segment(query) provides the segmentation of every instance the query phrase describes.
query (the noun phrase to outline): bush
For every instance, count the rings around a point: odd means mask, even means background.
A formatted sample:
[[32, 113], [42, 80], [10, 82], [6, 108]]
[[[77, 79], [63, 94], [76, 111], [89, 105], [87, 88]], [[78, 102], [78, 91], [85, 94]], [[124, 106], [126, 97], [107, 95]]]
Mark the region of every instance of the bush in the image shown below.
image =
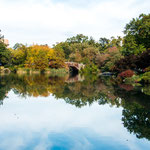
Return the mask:
[[134, 70], [134, 69], [138, 71], [143, 70], [148, 67], [149, 67], [150, 63], [150, 49], [147, 49], [146, 51], [139, 55], [133, 55], [127, 56], [123, 58], [118, 61], [116, 61], [112, 70], [112, 71], [117, 72], [119, 73], [128, 69], [130, 69]]
[[135, 83], [139, 83], [141, 81], [141, 77], [137, 75], [133, 75], [132, 77], [129, 77], [125, 79], [125, 83], [130, 83], [128, 84]]
[[134, 88], [132, 85], [128, 84], [120, 84], [119, 87], [127, 91], [132, 91]]
[[150, 66], [144, 69], [145, 72], [149, 72], [150, 70]]
[[136, 58], [136, 64], [137, 68], [144, 69], [150, 66], [150, 49], [148, 49], [140, 55], [139, 54]]
[[25, 65], [23, 64], [18, 65], [19, 68], [24, 68]]
[[145, 72], [141, 78], [141, 80], [142, 82], [148, 84], [146, 83], [150, 83], [150, 72], [146, 72], [146, 74]]
[[118, 76], [122, 78], [128, 78], [133, 76], [134, 74], [135, 73], [131, 70], [127, 70], [122, 72], [121, 72]]
[[93, 64], [86, 65], [84, 69], [82, 71], [83, 73], [88, 74], [98, 74], [99, 70], [97, 66], [96, 65], [92, 63]]
[[5, 68], [2, 66], [0, 66], [0, 70], [3, 70]]
[[138, 56], [132, 55], [128, 56], [127, 56], [123, 58], [118, 61], [116, 61], [112, 70], [113, 71], [119, 73], [129, 69], [135, 69], [137, 67], [136, 64], [136, 57]]
[[18, 69], [18, 67], [16, 66], [12, 66], [8, 68], [11, 70], [9, 71], [16, 73]]
[[142, 92], [147, 95], [150, 95], [150, 85], [147, 85], [142, 88]]

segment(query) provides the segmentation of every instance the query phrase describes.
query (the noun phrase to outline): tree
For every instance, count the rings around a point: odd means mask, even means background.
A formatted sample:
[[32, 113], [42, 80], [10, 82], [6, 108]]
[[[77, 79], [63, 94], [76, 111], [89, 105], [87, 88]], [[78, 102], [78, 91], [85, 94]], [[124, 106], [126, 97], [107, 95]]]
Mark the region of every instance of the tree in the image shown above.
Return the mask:
[[49, 58], [49, 66], [50, 68], [54, 68], [59, 69], [57, 68], [62, 68], [66, 67], [65, 62], [65, 55], [62, 49], [56, 49], [58, 50], [55, 49], [53, 53]]
[[106, 50], [109, 46], [108, 46], [110, 42], [110, 40], [106, 38], [100, 38], [99, 41], [100, 47], [100, 51], [102, 51]]
[[80, 62], [82, 61], [82, 57], [80, 52], [79, 51], [75, 51], [75, 52], [70, 54], [70, 57], [69, 57], [71, 61]]
[[47, 46], [35, 45], [30, 47], [29, 46], [27, 53], [26, 67], [32, 68], [35, 69], [39, 69], [44, 70], [42, 69], [48, 68], [49, 64], [49, 61], [52, 56], [53, 56], [54, 52], [55, 51]]
[[59, 50], [63, 51], [63, 52], [65, 55], [65, 59], [68, 59], [70, 54], [73, 52], [70, 50], [70, 48], [69, 43], [65, 42], [60, 42], [62, 43], [58, 43], [52, 47], [56, 50], [57, 50], [61, 51]]
[[93, 37], [90, 37], [89, 41], [88, 39], [88, 44], [94, 46], [96, 46], [96, 43]]
[[107, 49], [106, 48], [104, 55], [103, 53], [99, 55], [98, 56], [96, 60], [97, 63], [99, 67], [100, 68], [106, 71], [112, 71], [112, 69], [114, 66], [116, 61], [119, 61], [122, 57], [122, 56], [120, 52], [119, 48], [115, 47], [111, 47]]
[[88, 42], [88, 36], [84, 36], [83, 34], [77, 34], [77, 35], [67, 39], [66, 42], [71, 43], [69, 44], [74, 43], [83, 43]]
[[141, 54], [137, 55], [132, 55], [126, 56], [123, 58], [122, 58], [115, 62], [115, 67], [114, 65], [113, 71], [118, 72], [118, 73], [124, 71], [128, 69], [136, 70], [136, 71], [140, 70], [144, 70], [146, 68], [150, 66], [150, 49], [149, 49], [145, 51]]
[[116, 37], [118, 38], [112, 37], [111, 38], [109, 46], [112, 47], [116, 47], [120, 49], [122, 45], [122, 40], [123, 40], [120, 36]]
[[15, 44], [14, 49], [10, 49], [11, 53], [12, 60], [12, 64], [16, 65], [20, 65], [25, 63], [27, 56], [28, 47], [24, 46], [26, 45], [21, 44], [17, 44], [19, 43]]
[[10, 59], [11, 61], [10, 57], [11, 59], [10, 55], [11, 57], [10, 52], [7, 48], [7, 47], [4, 43], [4, 35], [3, 37], [0, 33], [0, 63], [3, 65], [9, 65], [11, 63]]
[[88, 61], [95, 64], [96, 63], [96, 59], [99, 54], [99, 53], [98, 49], [97, 49], [93, 47], [87, 47], [89, 48], [85, 48], [83, 51], [83, 54], [84, 58], [88, 58], [90, 60]]
[[1, 33], [1, 29], [0, 32], [0, 42], [3, 42], [4, 41], [4, 37]]
[[13, 47], [14, 51], [15, 50], [24, 46], [26, 46], [21, 43], [16, 43]]
[[126, 26], [124, 32], [125, 36], [124, 38], [123, 49], [122, 51], [124, 55], [140, 54], [148, 48], [150, 48], [150, 18], [150, 14], [146, 15], [145, 14], [141, 14], [138, 18], [135, 19], [135, 18], [130, 21]]

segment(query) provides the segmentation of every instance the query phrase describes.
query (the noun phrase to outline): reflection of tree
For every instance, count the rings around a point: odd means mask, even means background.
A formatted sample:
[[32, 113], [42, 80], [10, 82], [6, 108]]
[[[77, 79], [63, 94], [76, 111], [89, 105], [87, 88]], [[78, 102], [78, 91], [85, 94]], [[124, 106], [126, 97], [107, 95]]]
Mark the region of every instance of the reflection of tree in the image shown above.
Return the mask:
[[124, 125], [124, 127], [126, 127], [130, 133], [134, 133], [138, 138], [148, 138], [146, 139], [150, 140], [150, 109], [146, 109], [135, 103], [133, 104], [129, 106], [128, 105], [128, 109], [124, 109], [123, 112], [123, 116], [122, 120]]
[[4, 78], [4, 76], [0, 76], [0, 104], [3, 104], [2, 100], [7, 97], [7, 95], [8, 91], [12, 88], [10, 88], [10, 84], [9, 83], [11, 82], [9, 78], [5, 79], [7, 78]]
[[[0, 100], [2, 100], [6, 97], [5, 95], [12, 89], [15, 93], [15, 94], [19, 95], [23, 97], [30, 96], [38, 97], [39, 96], [47, 97], [48, 96], [52, 93], [53, 93], [53, 88], [55, 91], [55, 86], [56, 86], [60, 85], [58, 86], [62, 87], [62, 85], [64, 82], [64, 78], [60, 78], [58, 80], [57, 77], [54, 77], [52, 78], [48, 76], [40, 75], [36, 75], [28, 76], [26, 75], [18, 76], [14, 74], [12, 74], [8, 76], [4, 76], [0, 78], [1, 82], [0, 83]], [[55, 82], [56, 81], [58, 82]]]
[[38, 96], [47, 97], [54, 92], [52, 91], [55, 90], [57, 86], [63, 87], [62, 86], [62, 85], [64, 82], [64, 78], [60, 77], [61, 78], [53, 77], [53, 78], [48, 76], [42, 75], [34, 75], [30, 76], [25, 76], [23, 77], [23, 81], [25, 85], [23, 87], [22, 84], [14, 84], [14, 89], [18, 91], [21, 95], [29, 96], [38, 97]]
[[[50, 77], [46, 75], [22, 75], [20, 76], [12, 74], [11, 75], [3, 77], [3, 82], [1, 82], [1, 85], [4, 81], [4, 85], [0, 87], [5, 87], [8, 89], [3, 88], [1, 89], [1, 93], [3, 89], [4, 91], [2, 95], [5, 95], [11, 89], [13, 89], [14, 93], [23, 97], [30, 96], [36, 97], [40, 96], [47, 97], [51, 94], [53, 94], [56, 98], [60, 98], [64, 99], [67, 103], [69, 103], [78, 107], [80, 107], [84, 106], [88, 104], [90, 105], [91, 104], [95, 101], [99, 101], [99, 104], [103, 104], [107, 103], [107, 99], [113, 98], [113, 94], [107, 91], [109, 91], [113, 90], [109, 88], [109, 86], [104, 85], [100, 79], [97, 80], [93, 77], [91, 81], [89, 78], [81, 82], [80, 81], [76, 82], [66, 82], [68, 77]], [[0, 98], [4, 100], [4, 97]]]
[[115, 86], [114, 94], [115, 96], [121, 99], [121, 104], [119, 104], [123, 107], [125, 107], [128, 103], [128, 105], [132, 105], [133, 103], [137, 103], [143, 107], [146, 108], [150, 107], [150, 97], [149, 95], [145, 95], [145, 94], [141, 92], [141, 88], [134, 88], [134, 90], [128, 91], [127, 89], [127, 91], [123, 89], [116, 87]]
[[[92, 103], [96, 102], [100, 105], [109, 104], [112, 106], [123, 107], [122, 120], [124, 125], [130, 133], [134, 133], [138, 138], [146, 138], [150, 140], [150, 100], [149, 91], [147, 87], [143, 87], [141, 93], [141, 88], [134, 88], [134, 87], [130, 90], [128, 90], [130, 86], [124, 85], [120, 87], [116, 86], [111, 78], [104, 78], [100, 79], [92, 78], [85, 78], [85, 80], [81, 82], [80, 81], [74, 82], [67, 82], [67, 77], [52, 77], [45, 75], [25, 75], [19, 76], [12, 74], [8, 76], [0, 76], [0, 100], [3, 100], [11, 89], [18, 95], [25, 97], [28, 96], [38, 97], [39, 96], [48, 97], [51, 93], [57, 99], [64, 99], [66, 103], [74, 105], [79, 108], [87, 105], [91, 105]], [[148, 95], [145, 94], [148, 93]]]
[[60, 92], [56, 92], [52, 93], [54, 94], [56, 98], [63, 98], [66, 102], [67, 103], [74, 105], [77, 107], [81, 107], [87, 105], [87, 104], [90, 105], [94, 102], [98, 101], [99, 104], [104, 104], [109, 102], [107, 101], [111, 96], [112, 94], [107, 91], [111, 91], [109, 86], [104, 85], [100, 79], [94, 80], [95, 81], [85, 79], [83, 82], [67, 83], [65, 83], [63, 90]]
[[142, 88], [143, 93], [147, 94], [145, 95], [150, 95], [150, 85], [147, 85]]
[[121, 104], [122, 107], [124, 108], [122, 114], [123, 115], [122, 119], [124, 127], [128, 128], [127, 129], [130, 133], [134, 133], [138, 138], [148, 138], [146, 139], [150, 140], [150, 96], [143, 94], [145, 93], [140, 92], [139, 88], [135, 89], [130, 91], [118, 88], [115, 89], [115, 94], [116, 96], [121, 98], [122, 99]]

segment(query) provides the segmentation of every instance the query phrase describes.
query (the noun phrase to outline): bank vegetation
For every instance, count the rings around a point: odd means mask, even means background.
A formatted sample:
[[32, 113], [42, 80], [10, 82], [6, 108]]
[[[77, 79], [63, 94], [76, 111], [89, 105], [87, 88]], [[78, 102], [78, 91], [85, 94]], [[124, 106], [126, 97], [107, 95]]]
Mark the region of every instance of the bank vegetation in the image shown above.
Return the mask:
[[79, 34], [70, 38], [63, 42], [57, 43], [51, 48], [47, 45], [25, 45], [18, 43], [15, 44], [13, 48], [9, 48], [4, 44], [2, 35], [0, 35], [0, 65], [10, 69], [13, 72], [22, 71], [26, 70], [26, 72], [36, 72], [37, 70], [41, 72], [58, 72], [59, 69], [61, 73], [62, 72], [67, 72], [67, 67], [65, 62], [73, 62], [82, 63], [86, 66], [81, 72], [85, 74], [95, 74], [99, 75], [100, 73], [107, 72], [113, 73], [116, 77], [117, 81], [121, 82], [136, 83], [142, 83], [146, 84], [150, 83], [150, 14], [141, 14], [138, 18], [134, 18], [125, 26], [124, 31], [124, 37], [111, 37], [110, 39], [103, 37], [100, 38], [99, 41], [95, 41], [93, 37], [89, 37], [82, 34]]

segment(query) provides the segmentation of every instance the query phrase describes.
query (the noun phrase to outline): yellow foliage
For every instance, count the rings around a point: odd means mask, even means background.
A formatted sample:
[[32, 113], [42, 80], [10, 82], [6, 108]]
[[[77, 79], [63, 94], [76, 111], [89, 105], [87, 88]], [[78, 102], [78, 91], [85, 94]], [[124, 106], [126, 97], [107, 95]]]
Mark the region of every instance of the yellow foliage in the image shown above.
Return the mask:
[[44, 69], [48, 67], [49, 65], [49, 60], [53, 57], [54, 53], [54, 50], [50, 48], [46, 45], [34, 45], [30, 47], [29, 46], [27, 57], [26, 64], [25, 66], [30, 68], [39, 69], [43, 70]]

